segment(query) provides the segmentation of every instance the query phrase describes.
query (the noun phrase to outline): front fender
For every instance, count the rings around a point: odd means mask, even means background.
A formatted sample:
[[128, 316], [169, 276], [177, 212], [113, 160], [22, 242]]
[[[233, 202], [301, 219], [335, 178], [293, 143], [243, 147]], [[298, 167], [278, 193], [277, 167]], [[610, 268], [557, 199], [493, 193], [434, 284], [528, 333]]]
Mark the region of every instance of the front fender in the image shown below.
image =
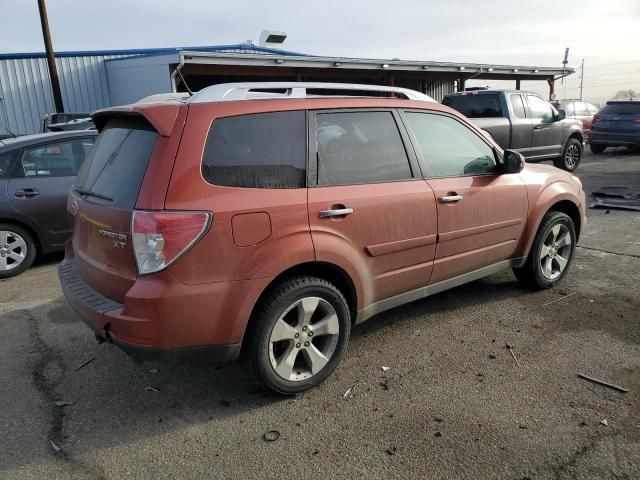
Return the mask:
[[582, 212], [581, 203], [577, 201], [580, 197], [574, 186], [567, 182], [558, 180], [542, 187], [539, 191], [535, 191], [535, 185], [528, 185], [529, 205], [529, 209], [527, 223], [525, 227], [525, 231], [519, 247], [520, 256], [526, 257], [529, 253], [539, 227], [544, 216], [553, 206], [562, 201], [568, 201], [572, 203]]

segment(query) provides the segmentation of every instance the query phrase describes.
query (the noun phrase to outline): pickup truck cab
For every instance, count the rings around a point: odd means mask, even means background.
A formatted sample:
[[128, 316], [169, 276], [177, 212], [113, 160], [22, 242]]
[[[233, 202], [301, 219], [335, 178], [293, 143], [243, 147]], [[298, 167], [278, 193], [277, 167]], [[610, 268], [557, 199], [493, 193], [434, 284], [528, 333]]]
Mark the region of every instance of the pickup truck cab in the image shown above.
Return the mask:
[[582, 157], [584, 138], [582, 124], [579, 120], [567, 119], [563, 111], [556, 110], [552, 105], [535, 93], [519, 90], [501, 90], [487, 89], [460, 92], [448, 95], [443, 99], [442, 103], [459, 111], [470, 119], [478, 126], [488, 132], [503, 149], [517, 150], [530, 162], [546, 160], [553, 160], [555, 166], [568, 171], [575, 171]]

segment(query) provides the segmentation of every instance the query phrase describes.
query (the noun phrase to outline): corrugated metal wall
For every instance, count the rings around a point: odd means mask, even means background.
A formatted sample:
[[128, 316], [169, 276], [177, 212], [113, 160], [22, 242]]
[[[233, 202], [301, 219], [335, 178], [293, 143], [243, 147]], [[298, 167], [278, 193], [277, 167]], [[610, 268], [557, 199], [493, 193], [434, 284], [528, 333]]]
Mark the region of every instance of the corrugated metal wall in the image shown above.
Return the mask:
[[[25, 58], [0, 58], [0, 127], [5, 127], [17, 134], [36, 133], [40, 128], [40, 120], [44, 115], [55, 111], [46, 59], [42, 57], [29, 57]], [[66, 112], [90, 112], [110, 105], [107, 84], [104, 60], [112, 58], [119, 58], [126, 55], [101, 55], [97, 56], [67, 56], [55, 58]]]
[[427, 81], [425, 93], [440, 103], [446, 95], [454, 92], [453, 81], [451, 80], [435, 80], [431, 81]]

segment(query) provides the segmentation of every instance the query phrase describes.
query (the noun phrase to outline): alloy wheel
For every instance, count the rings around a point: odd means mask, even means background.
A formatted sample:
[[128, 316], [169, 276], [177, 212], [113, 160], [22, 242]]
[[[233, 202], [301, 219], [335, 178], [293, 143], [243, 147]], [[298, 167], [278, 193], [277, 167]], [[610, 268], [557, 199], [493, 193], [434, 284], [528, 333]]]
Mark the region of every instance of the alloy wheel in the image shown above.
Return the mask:
[[560, 224], [556, 224], [549, 232], [542, 245], [540, 251], [540, 267], [543, 275], [548, 281], [553, 281], [560, 277], [566, 268], [571, 257], [573, 246], [572, 238], [568, 228], [564, 225]]
[[10, 271], [20, 266], [24, 262], [27, 257], [27, 245], [25, 241], [21, 236], [14, 232], [5, 230], [0, 230], [0, 271]]
[[283, 312], [275, 323], [270, 336], [269, 345], [269, 357], [272, 368], [279, 377], [289, 381], [301, 381], [312, 377], [322, 370], [330, 360], [336, 349], [340, 333], [340, 324], [336, 311], [329, 302], [319, 297], [306, 297], [296, 301]]
[[567, 168], [573, 170], [577, 165], [580, 159], [580, 150], [579, 146], [574, 143], [569, 145], [565, 153], [565, 164]]

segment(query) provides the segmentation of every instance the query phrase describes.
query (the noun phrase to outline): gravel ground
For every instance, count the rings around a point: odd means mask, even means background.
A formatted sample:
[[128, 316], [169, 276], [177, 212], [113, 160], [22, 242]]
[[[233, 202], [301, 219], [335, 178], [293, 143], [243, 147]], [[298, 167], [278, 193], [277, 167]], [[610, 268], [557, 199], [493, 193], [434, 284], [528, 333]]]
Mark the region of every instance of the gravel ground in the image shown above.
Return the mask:
[[[0, 478], [319, 478], [457, 478], [570, 479], [640, 478], [640, 212], [589, 210], [589, 222], [570, 275], [559, 288], [534, 294], [521, 289], [509, 271], [385, 313], [356, 328], [341, 367], [323, 386], [295, 398], [281, 398], [261, 392], [239, 364], [219, 366], [196, 363], [138, 365], [112, 346], [97, 344], [90, 332], [63, 302], [55, 271], [59, 256], [48, 259], [21, 276], [0, 283]], [[640, 156], [621, 150], [598, 156], [586, 155], [578, 171], [588, 192], [605, 185], [632, 185], [640, 190]], [[580, 371], [629, 388], [625, 394], [576, 378]], [[273, 429], [281, 434], [275, 442], [265, 442], [262, 435]], [[518, 364], [504, 345], [511, 345]], [[90, 359], [95, 360], [76, 371], [77, 366]], [[56, 400], [73, 403], [56, 407]]]

